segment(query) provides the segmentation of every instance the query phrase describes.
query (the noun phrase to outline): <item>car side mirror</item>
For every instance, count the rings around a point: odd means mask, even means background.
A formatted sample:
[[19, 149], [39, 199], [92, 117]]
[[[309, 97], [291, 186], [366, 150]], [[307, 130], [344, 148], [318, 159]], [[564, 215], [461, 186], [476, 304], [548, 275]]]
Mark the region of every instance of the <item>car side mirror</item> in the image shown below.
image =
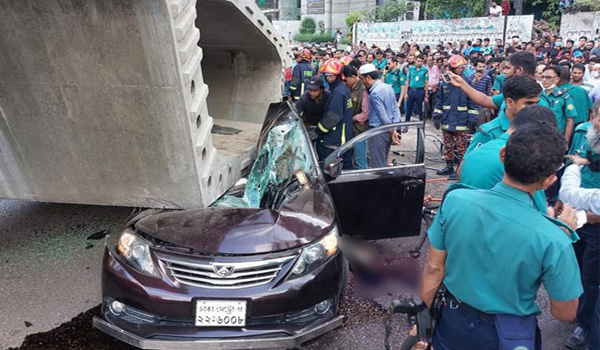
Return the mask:
[[329, 164], [328, 163], [325, 167], [325, 172], [331, 179], [335, 179], [341, 175], [343, 163], [342, 165], [343, 158], [336, 158], [334, 161]]

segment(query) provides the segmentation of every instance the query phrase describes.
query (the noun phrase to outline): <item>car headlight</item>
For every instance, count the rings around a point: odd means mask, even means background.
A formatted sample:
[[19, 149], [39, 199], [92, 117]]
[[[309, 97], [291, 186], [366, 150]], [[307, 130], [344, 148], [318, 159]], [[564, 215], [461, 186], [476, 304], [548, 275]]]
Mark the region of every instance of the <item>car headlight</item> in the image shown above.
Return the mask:
[[318, 241], [303, 248], [302, 251], [291, 272], [290, 278], [297, 277], [309, 273], [324, 263], [338, 251], [338, 239], [339, 235], [337, 227], [336, 226], [326, 235]]
[[127, 228], [119, 238], [117, 244], [117, 251], [122, 256], [135, 268], [141, 272], [156, 277], [161, 277], [153, 262], [150, 252], [151, 243], [142, 238]]

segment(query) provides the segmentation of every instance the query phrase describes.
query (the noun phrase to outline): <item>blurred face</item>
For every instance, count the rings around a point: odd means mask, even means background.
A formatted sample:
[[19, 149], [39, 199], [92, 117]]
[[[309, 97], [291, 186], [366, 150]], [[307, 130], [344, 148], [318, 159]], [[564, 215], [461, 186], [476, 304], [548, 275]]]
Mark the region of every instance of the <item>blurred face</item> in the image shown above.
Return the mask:
[[539, 96], [535, 96], [537, 97], [527, 98], [522, 98], [515, 101], [515, 100], [508, 98], [506, 100], [507, 111], [510, 111], [514, 117], [520, 110], [528, 106], [536, 105], [539, 101]]
[[537, 81], [541, 81], [542, 80], [542, 76], [543, 70], [546, 66], [542, 64], [543, 65], [539, 65], [536, 67], [535, 76], [535, 77]]
[[573, 82], [579, 82], [583, 79], [584, 73], [581, 69], [577, 68], [575, 68], [572, 70], [571, 77]]
[[308, 92], [311, 99], [315, 100], [319, 98], [321, 98], [320, 97], [322, 93], [322, 89], [318, 89], [314, 90], [312, 89], [308, 89]]
[[547, 49], [549, 49], [551, 45], [550, 44], [549, 42], [545, 42], [544, 44], [544, 48]]
[[587, 42], [585, 46], [586, 48], [586, 49], [590, 50], [593, 49], [594, 45], [594, 43], [592, 42]]
[[542, 45], [540, 40], [536, 40], [534, 46], [535, 44], [535, 48], [540, 48], [541, 46]]
[[342, 51], [337, 51], [333, 54], [334, 58], [339, 59], [343, 58], [342, 57]]
[[358, 76], [353, 76], [351, 77], [345, 77], [343, 81], [344, 81], [345, 85], [350, 89], [354, 86], [359, 79]]
[[566, 44], [566, 46], [569, 50], [570, 49], [573, 47], [573, 43], [568, 41]]
[[584, 61], [584, 57], [582, 56], [578, 56], [580, 57], [574, 57], [573, 60], [575, 63], [582, 63]]
[[428, 57], [426, 61], [427, 66], [431, 66], [430, 67], [432, 66], [434, 61], [432, 57]]
[[506, 62], [505, 70], [506, 78], [508, 78], [519, 73], [517, 71], [515, 68], [510, 62]]
[[478, 73], [484, 73], [486, 67], [485, 63], [481, 62], [478, 62], [475, 68]]
[[593, 78], [597, 80], [600, 80], [600, 64], [594, 64], [594, 65], [590, 70], [590, 74], [592, 77]]
[[416, 65], [418, 68], [421, 67], [424, 61], [423, 62], [423, 58], [420, 57], [416, 59]]
[[483, 44], [484, 47], [488, 47], [490, 42], [489, 41], [485, 41], [484, 39]]
[[542, 73], [541, 78], [542, 84], [545, 89], [548, 89], [552, 87], [552, 86], [556, 86], [559, 82], [559, 76], [552, 70], [547, 70]]
[[366, 61], [369, 63], [372, 63], [374, 59], [374, 55], [372, 54], [368, 54], [367, 57]]
[[327, 81], [329, 84], [333, 84], [336, 80], [337, 79], [337, 75], [330, 74], [326, 74], [325, 77]]
[[366, 88], [370, 88], [373, 85], [374, 81], [374, 80], [367, 76], [359, 74], [359, 78], [363, 84]]
[[379, 62], [380, 61], [383, 59], [383, 54], [376, 54], [376, 58]]
[[586, 39], [582, 38], [580, 38], [579, 41], [579, 46], [581, 47], [585, 46], [586, 42]]
[[386, 59], [391, 59], [393, 57], [392, 52], [386, 52]]

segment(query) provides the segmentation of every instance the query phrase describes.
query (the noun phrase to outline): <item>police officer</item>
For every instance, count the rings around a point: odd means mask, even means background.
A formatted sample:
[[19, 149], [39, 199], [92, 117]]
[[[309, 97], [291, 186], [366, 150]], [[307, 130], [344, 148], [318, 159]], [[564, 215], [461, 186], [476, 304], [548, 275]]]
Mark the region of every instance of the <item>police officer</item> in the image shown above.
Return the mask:
[[[353, 137], [352, 115], [353, 116], [352, 102], [349, 90], [341, 79], [342, 63], [336, 59], [330, 59], [322, 66], [321, 71], [329, 85], [331, 93], [325, 107], [324, 115], [318, 123], [316, 131], [318, 136], [316, 144], [316, 149], [321, 161], [323, 161], [338, 147], [344, 144]], [[353, 169], [352, 161], [353, 155], [351, 150], [343, 154], [343, 169]]]
[[[437, 92], [435, 108], [432, 115], [436, 129], [442, 128], [443, 133], [446, 167], [436, 172], [439, 175], [454, 175], [454, 147], [456, 146], [458, 153], [458, 160], [461, 161], [467, 147], [467, 131], [476, 125], [479, 113], [477, 107], [460, 88], [455, 87], [446, 82], [442, 82]], [[462, 75], [467, 62], [461, 55], [455, 55], [450, 58], [448, 65], [449, 69], [456, 74]]]
[[[592, 320], [596, 304], [598, 303], [598, 289], [600, 281], [600, 217], [587, 211], [588, 223], [577, 231], [585, 243], [581, 266], [584, 292], [580, 299], [580, 303], [577, 315], [577, 326], [573, 332], [566, 340], [567, 347], [571, 349], [585, 349], [586, 341], [591, 332], [598, 340], [599, 327], [592, 328]], [[577, 127], [571, 148], [570, 153], [576, 156], [587, 158], [587, 164], [580, 166], [580, 187], [586, 189], [600, 189], [600, 103], [596, 103], [595, 108], [596, 115], [593, 122], [587, 122]], [[561, 198], [568, 202], [569, 198], [561, 187]], [[597, 202], [591, 205], [600, 206]], [[590, 350], [595, 348], [590, 346]]]
[[[508, 114], [505, 110], [506, 105], [504, 95], [501, 94], [490, 97], [476, 90], [466, 81], [461, 77], [448, 71], [452, 85], [459, 87], [465, 92], [470, 99], [480, 106], [487, 108], [499, 109], [499, 113], [497, 117], [491, 121], [480, 126], [467, 150], [467, 154], [478, 145], [483, 144], [496, 138], [505, 133], [511, 121], [507, 119]], [[507, 68], [506, 73], [506, 80], [513, 76], [525, 75], [534, 78], [536, 66], [536, 60], [532, 52], [520, 51], [515, 53], [511, 54], [506, 64]], [[549, 99], [543, 91], [537, 100], [539, 105], [546, 107], [550, 107]], [[505, 118], [500, 118], [503, 113]]]
[[329, 98], [330, 92], [324, 89], [321, 75], [312, 76], [307, 85], [307, 90], [295, 104], [295, 105], [303, 120], [306, 126], [316, 126], [324, 114], [326, 104]]
[[410, 121], [413, 110], [419, 115], [419, 119], [422, 120], [422, 110], [423, 102], [428, 99], [428, 83], [429, 77], [427, 68], [423, 66], [424, 59], [421, 55], [416, 58], [416, 64], [409, 67], [407, 77], [405, 88], [408, 88], [406, 96], [407, 102], [405, 118], [406, 122]]
[[382, 79], [383, 82], [389, 85], [393, 88], [396, 95], [396, 101], [400, 102], [400, 97], [402, 89], [405, 84], [406, 78], [401, 70], [398, 66], [396, 57], [391, 57], [388, 61], [388, 63], [383, 72]]
[[552, 315], [559, 320], [570, 321], [574, 319], [582, 287], [577, 264], [571, 244], [579, 236], [572, 230], [577, 220], [574, 210], [566, 205], [563, 211], [565, 224], [538, 211], [531, 198], [535, 191], [546, 188], [556, 180], [555, 172], [562, 164], [566, 144], [562, 136], [554, 127], [521, 128], [512, 134], [501, 154], [505, 169], [503, 180], [490, 190], [476, 190], [457, 183], [448, 189], [443, 202], [428, 232], [431, 245], [423, 276], [422, 298], [429, 306], [443, 280], [447, 291], [439, 320], [434, 331], [433, 346], [434, 350], [529, 349], [541, 348], [536, 316], [541, 311], [535, 303], [538, 290], [542, 282], [549, 295]]
[[312, 56], [311, 52], [307, 49], [303, 49], [298, 55], [297, 60], [298, 63], [293, 67], [292, 72], [292, 79], [289, 87], [290, 93], [291, 98], [292, 96], [293, 101], [297, 101], [304, 92], [309, 80], [314, 74], [313, 68], [311, 64]]
[[501, 110], [496, 118], [480, 126], [478, 131], [474, 136], [466, 152], [466, 157], [472, 151], [490, 141], [498, 138], [506, 132], [512, 120], [521, 109], [527, 106], [538, 104], [539, 102], [542, 89], [535, 79], [525, 75], [517, 75], [509, 78], [504, 86], [504, 92], [500, 95], [504, 100], [505, 108]]
[[[521, 127], [533, 126], [546, 124], [556, 127], [556, 121], [553, 114], [548, 108], [534, 105], [526, 107], [520, 110], [511, 122], [507, 132], [496, 139], [488, 142], [472, 151], [463, 161], [458, 172], [458, 175], [460, 183], [479, 189], [491, 189], [502, 180], [504, 173], [504, 166], [500, 159], [500, 151], [506, 144], [510, 135]], [[546, 213], [548, 205], [544, 190], [537, 190], [533, 197], [537, 209], [542, 213]], [[522, 77], [525, 79], [530, 79], [532, 86], [537, 83], [530, 78]]]
[[561, 67], [551, 65], [545, 68], [542, 73], [542, 85], [549, 99], [551, 109], [557, 119], [558, 127], [568, 143], [570, 141], [574, 128], [574, 120], [577, 116], [577, 112], [575, 108], [574, 103], [566, 88], [559, 89], [557, 87], [560, 81], [561, 73]]

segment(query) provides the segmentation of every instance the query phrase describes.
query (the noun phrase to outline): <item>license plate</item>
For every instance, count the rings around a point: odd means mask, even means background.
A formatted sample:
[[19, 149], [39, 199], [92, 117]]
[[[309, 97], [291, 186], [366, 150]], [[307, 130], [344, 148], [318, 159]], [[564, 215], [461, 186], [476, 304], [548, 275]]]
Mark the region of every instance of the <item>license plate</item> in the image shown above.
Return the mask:
[[195, 324], [196, 326], [229, 327], [241, 327], [245, 326], [246, 318], [246, 311], [247, 301], [230, 301], [208, 300], [198, 300], [196, 304], [196, 315]]

